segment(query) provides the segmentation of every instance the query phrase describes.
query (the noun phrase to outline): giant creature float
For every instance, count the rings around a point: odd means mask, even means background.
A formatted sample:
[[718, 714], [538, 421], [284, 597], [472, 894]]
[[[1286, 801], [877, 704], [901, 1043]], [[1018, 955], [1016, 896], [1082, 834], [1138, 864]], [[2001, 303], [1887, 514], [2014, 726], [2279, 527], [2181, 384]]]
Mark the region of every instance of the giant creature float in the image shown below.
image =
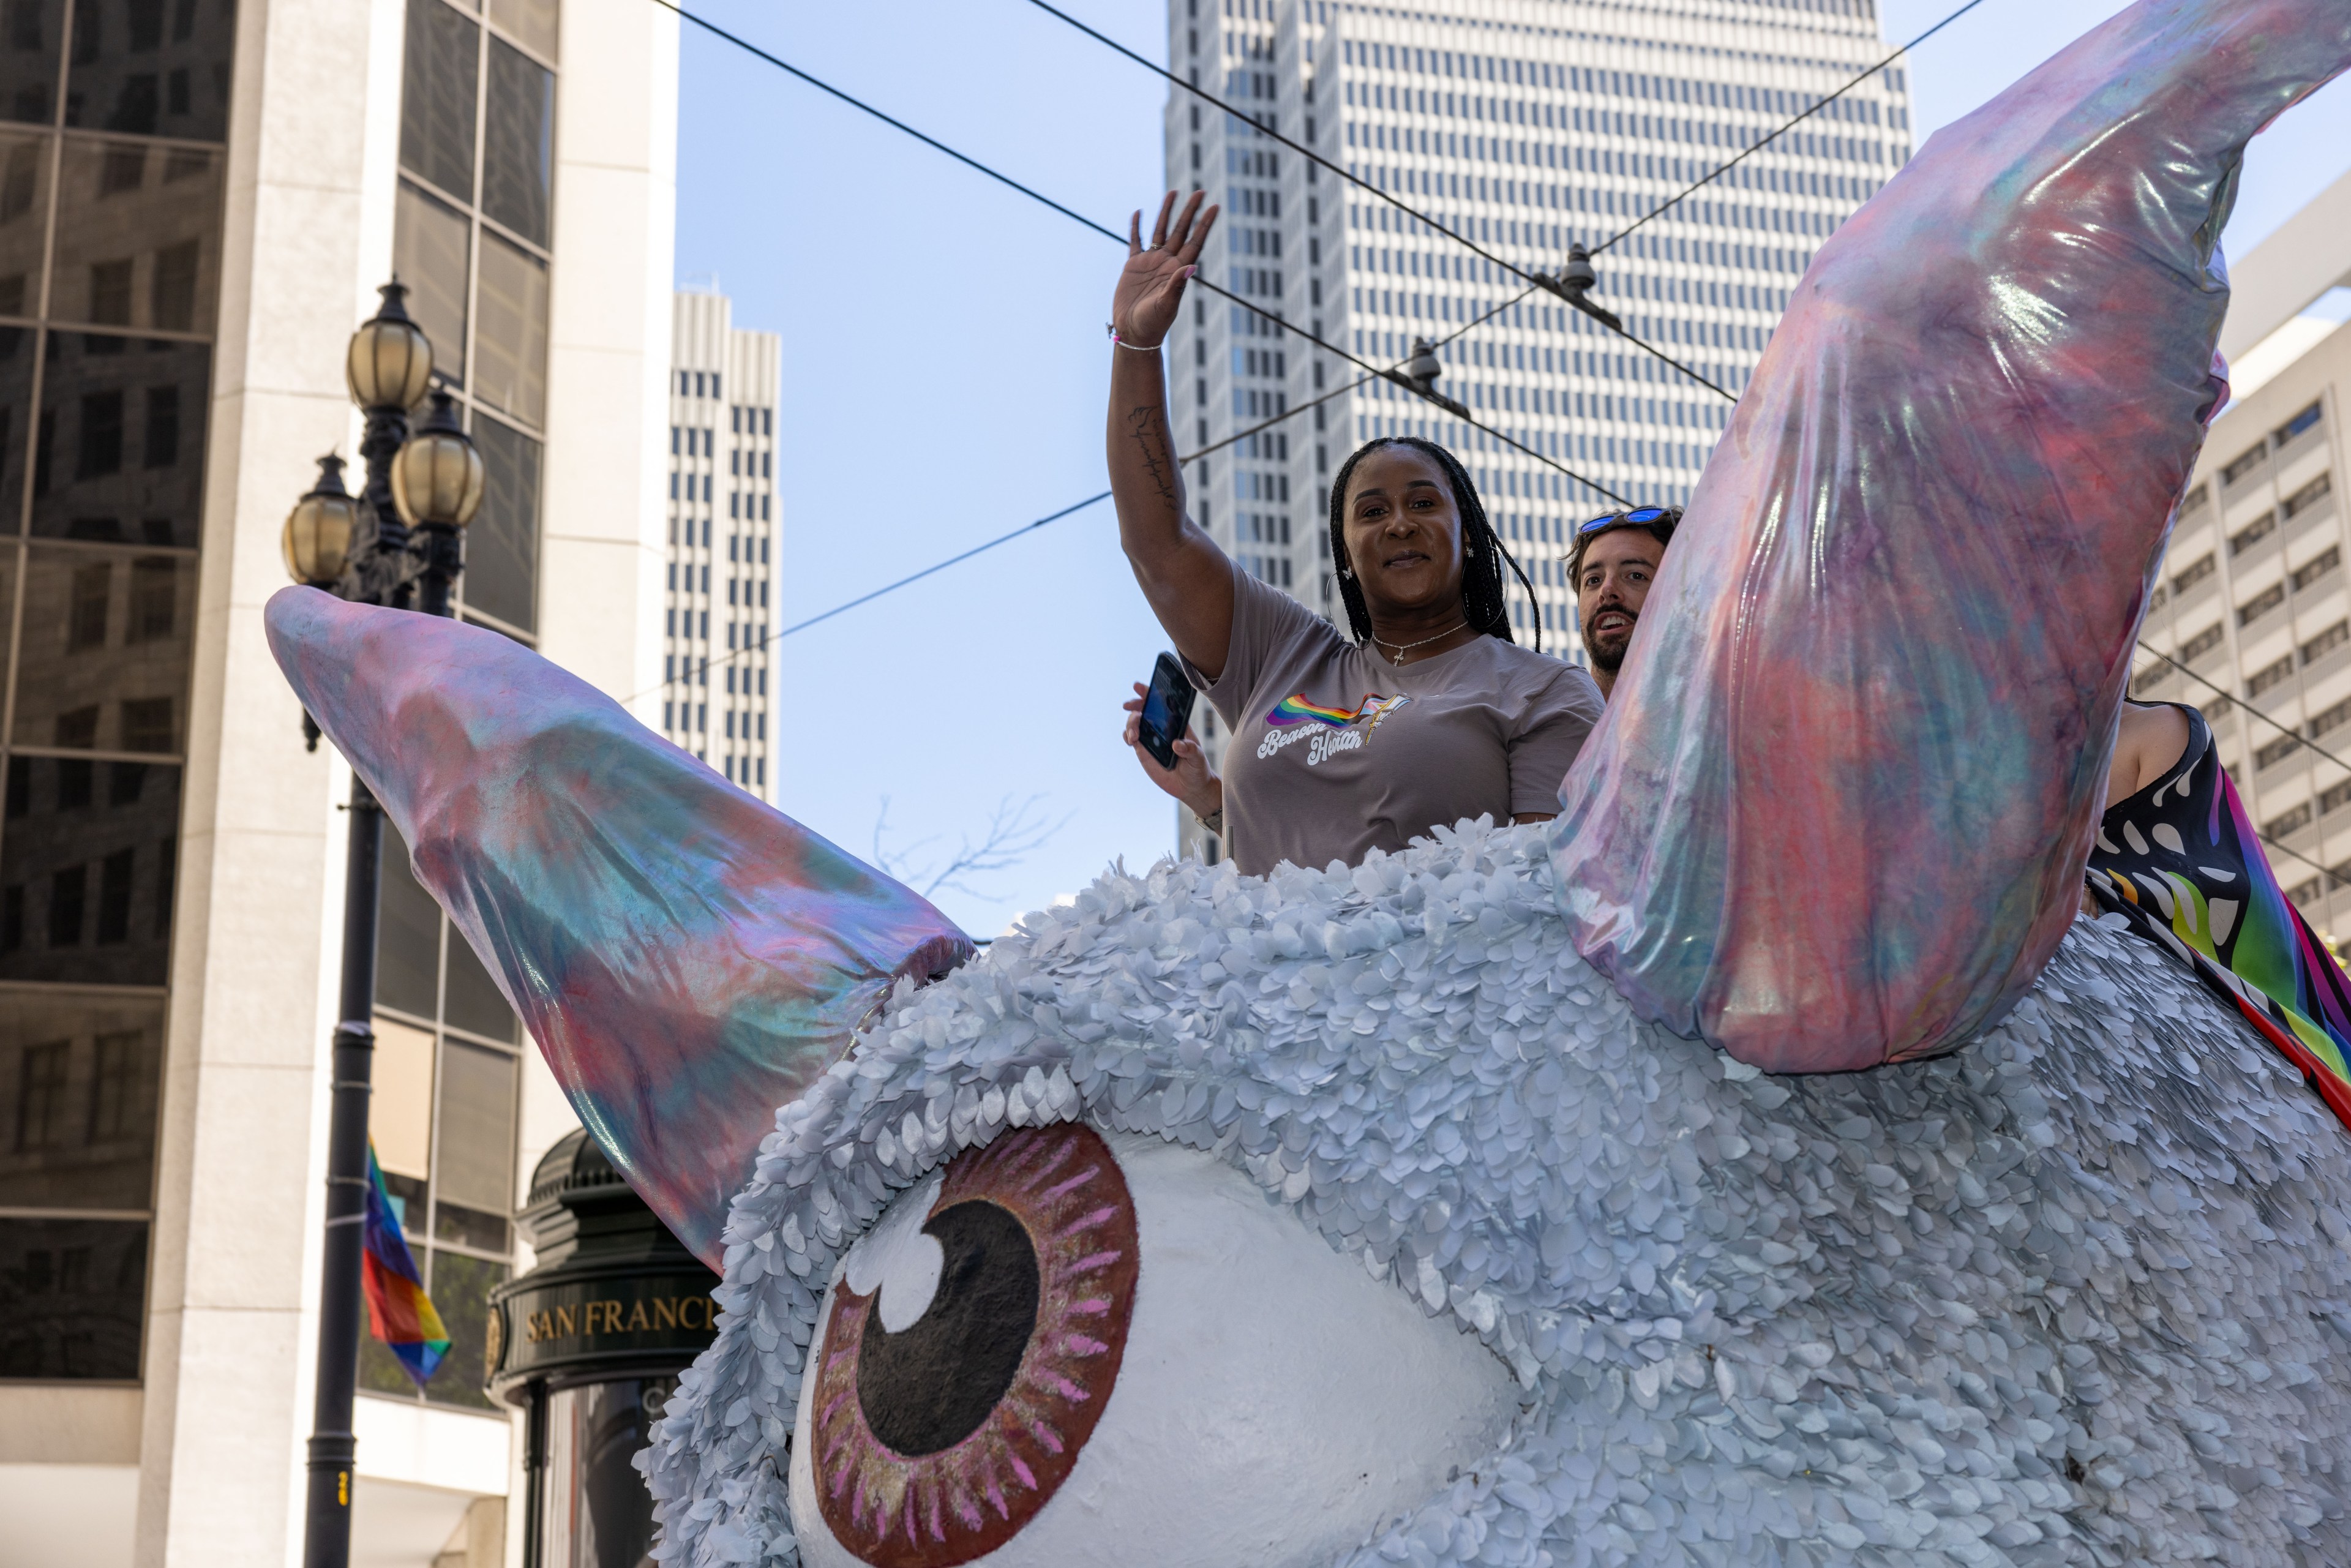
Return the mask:
[[2211, 354], [2227, 293], [2214, 248], [2248, 138], [2351, 58], [2346, 0], [2149, 0], [2113, 19], [1928, 148], [1819, 254], [1692, 502], [1632, 662], [1548, 829], [1464, 825], [1352, 870], [1116, 872], [979, 957], [936, 911], [650, 736], [609, 701], [500, 637], [287, 591], [270, 606], [270, 636], [294, 685], [403, 830], [420, 875], [492, 967], [613, 1164], [725, 1277], [720, 1338], [688, 1376], [645, 1459], [669, 1563], [947, 1565], [2351, 1563], [2351, 1150], [2297, 1073], [2158, 946], [2074, 914], [2132, 639], [2173, 508], [2222, 387]]

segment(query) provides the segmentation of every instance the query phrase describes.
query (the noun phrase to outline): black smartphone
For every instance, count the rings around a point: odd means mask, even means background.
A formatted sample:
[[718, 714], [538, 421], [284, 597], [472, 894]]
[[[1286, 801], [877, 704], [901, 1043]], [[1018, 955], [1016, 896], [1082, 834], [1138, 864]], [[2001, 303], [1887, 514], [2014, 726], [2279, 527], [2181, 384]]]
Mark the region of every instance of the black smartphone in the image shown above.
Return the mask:
[[1157, 658], [1140, 716], [1139, 742], [1164, 768], [1173, 768], [1177, 760], [1172, 747], [1186, 734], [1189, 716], [1196, 694], [1176, 657], [1164, 652]]

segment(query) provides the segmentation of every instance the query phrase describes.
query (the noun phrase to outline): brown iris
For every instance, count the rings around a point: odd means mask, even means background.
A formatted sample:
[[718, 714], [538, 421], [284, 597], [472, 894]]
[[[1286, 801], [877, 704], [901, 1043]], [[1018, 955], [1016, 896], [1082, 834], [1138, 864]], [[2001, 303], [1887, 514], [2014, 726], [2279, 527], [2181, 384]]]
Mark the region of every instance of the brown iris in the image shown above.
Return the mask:
[[922, 1229], [942, 1248], [940, 1283], [920, 1319], [894, 1334], [883, 1325], [872, 1297], [837, 1288], [811, 1396], [811, 1468], [823, 1520], [838, 1542], [876, 1568], [949, 1568], [984, 1555], [1019, 1533], [1067, 1477], [1101, 1416], [1121, 1366], [1138, 1273], [1135, 1215], [1124, 1179], [1105, 1143], [1082, 1124], [1010, 1131], [951, 1162]]

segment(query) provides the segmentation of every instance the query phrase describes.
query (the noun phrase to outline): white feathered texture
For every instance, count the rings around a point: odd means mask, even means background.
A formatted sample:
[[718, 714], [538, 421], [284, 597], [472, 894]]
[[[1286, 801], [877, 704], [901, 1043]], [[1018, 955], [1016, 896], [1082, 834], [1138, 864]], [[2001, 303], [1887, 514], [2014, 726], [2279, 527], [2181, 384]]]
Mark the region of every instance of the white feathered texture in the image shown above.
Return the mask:
[[1343, 1561], [1362, 1564], [2113, 1564], [2351, 1563], [2346, 1511], [2346, 1134], [2290, 1069], [2158, 951], [2102, 924], [2081, 921], [2032, 995], [2001, 1025], [1951, 1058], [1846, 1075], [1776, 1080], [1637, 1021], [1566, 945], [1538, 831], [1470, 825], [1357, 868], [1249, 878], [1188, 862], [1108, 875], [943, 982], [907, 995], [809, 1095], [784, 1109], [729, 1222], [718, 1340], [688, 1374], [645, 1456], [668, 1564], [794, 1563], [783, 1461], [817, 1303], [839, 1258], [897, 1189], [1003, 1127], [1069, 1118], [1181, 1140], [1246, 1170], [1338, 1250], [1361, 1255], [1432, 1312], [1451, 1312], [1518, 1372], [1536, 1403], [1501, 1452], [1434, 1498], [1395, 1498], [1394, 1521]]

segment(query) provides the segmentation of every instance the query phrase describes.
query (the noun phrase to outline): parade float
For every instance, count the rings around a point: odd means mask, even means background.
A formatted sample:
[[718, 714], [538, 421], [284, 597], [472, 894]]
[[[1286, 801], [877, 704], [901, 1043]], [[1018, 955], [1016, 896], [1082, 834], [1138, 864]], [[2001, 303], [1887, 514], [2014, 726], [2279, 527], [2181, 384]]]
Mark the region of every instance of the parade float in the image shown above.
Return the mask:
[[1188, 862], [1113, 872], [979, 955], [925, 902], [737, 789], [581, 684], [502, 637], [287, 590], [269, 608], [271, 642], [295, 688], [413, 846], [415, 871], [491, 967], [611, 1163], [722, 1280], [717, 1340], [684, 1375], [643, 1459], [669, 1564], [956, 1565], [2342, 1563], [2351, 1553], [2351, 1138], [2294, 1059], [2166, 948], [2080, 905], [2132, 643], [2174, 509], [2225, 386], [2212, 352], [2228, 297], [2217, 246], [2248, 140], [2351, 59], [2351, 7], [2337, 0], [2146, 0], [1942, 132], [1819, 252], [1697, 491], [1612, 704], [1544, 826], [1463, 824], [1365, 863], [1249, 877]]

